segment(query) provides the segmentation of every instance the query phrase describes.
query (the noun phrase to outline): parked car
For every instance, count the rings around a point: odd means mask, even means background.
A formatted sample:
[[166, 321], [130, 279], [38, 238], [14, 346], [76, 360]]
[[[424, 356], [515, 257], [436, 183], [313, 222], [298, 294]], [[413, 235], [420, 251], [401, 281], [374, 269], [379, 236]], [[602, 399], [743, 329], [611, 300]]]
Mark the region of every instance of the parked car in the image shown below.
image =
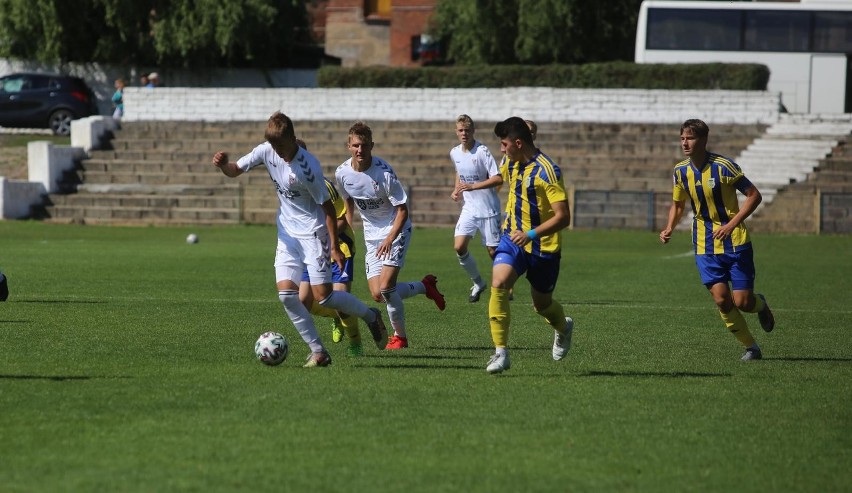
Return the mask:
[[0, 77], [0, 126], [22, 128], [50, 128], [55, 135], [69, 135], [72, 120], [98, 114], [96, 98], [92, 90], [81, 78], [55, 74], [16, 73]]

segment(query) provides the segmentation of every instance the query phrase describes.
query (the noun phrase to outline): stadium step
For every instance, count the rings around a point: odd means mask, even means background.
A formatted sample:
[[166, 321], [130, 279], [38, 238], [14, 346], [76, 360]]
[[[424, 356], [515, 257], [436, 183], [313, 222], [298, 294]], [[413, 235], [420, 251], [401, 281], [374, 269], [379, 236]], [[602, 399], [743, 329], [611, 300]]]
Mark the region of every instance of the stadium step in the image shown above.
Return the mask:
[[[266, 122], [125, 122], [106, 149], [92, 151], [71, 175], [65, 189], [80, 197], [67, 202], [58, 194], [49, 196], [50, 204], [43, 212], [50, 220], [157, 224], [196, 220], [202, 223], [219, 224], [223, 221], [274, 224], [278, 203], [267, 173], [258, 170], [230, 180], [210, 164], [214, 153], [221, 150], [229, 153], [232, 161], [262, 142]], [[682, 158], [678, 143], [679, 125], [542, 122], [539, 127], [536, 143], [561, 166], [566, 186], [581, 190], [600, 190], [648, 193], [653, 191], [670, 193], [672, 166]], [[390, 163], [411, 195], [410, 212], [416, 226], [454, 226], [461, 205], [450, 200], [456, 170], [449, 158], [449, 150], [457, 144], [452, 120], [444, 122], [371, 122], [377, 155]], [[306, 141], [310, 151], [321, 160], [326, 177], [332, 177], [336, 168], [350, 156], [345, 146], [350, 122], [344, 121], [295, 122], [297, 135]], [[729, 156], [737, 154], [766, 130], [763, 124], [713, 126], [714, 150]], [[589, 205], [605, 224], [630, 223], [630, 219], [615, 220], [626, 208], [613, 199], [612, 211], [600, 204]], [[493, 134], [494, 122], [478, 122], [477, 137], [488, 145], [495, 158], [499, 160], [499, 144]], [[634, 204], [643, 224], [647, 223], [646, 203]], [[579, 203], [576, 213], [581, 214], [585, 203]], [[209, 195], [202, 195], [201, 189], [212, 190]], [[157, 205], [167, 212], [154, 212]], [[222, 203], [212, 197], [223, 195]], [[200, 212], [210, 207], [209, 216]], [[659, 209], [663, 220], [667, 211]]]

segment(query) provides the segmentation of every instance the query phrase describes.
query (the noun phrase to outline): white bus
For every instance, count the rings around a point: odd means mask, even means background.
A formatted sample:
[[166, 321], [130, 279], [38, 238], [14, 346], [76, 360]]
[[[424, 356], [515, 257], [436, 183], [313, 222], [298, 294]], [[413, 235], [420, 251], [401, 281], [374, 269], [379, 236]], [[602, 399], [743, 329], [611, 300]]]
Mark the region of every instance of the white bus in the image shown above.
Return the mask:
[[852, 1], [826, 1], [796, 3], [782, 2], [683, 1], [666, 1], [646, 0], [641, 3], [636, 36], [635, 63], [697, 63], [716, 62], [764, 64], [770, 68], [769, 91], [781, 94], [782, 103], [789, 112], [808, 113], [852, 113], [852, 74], [849, 59], [852, 54]]

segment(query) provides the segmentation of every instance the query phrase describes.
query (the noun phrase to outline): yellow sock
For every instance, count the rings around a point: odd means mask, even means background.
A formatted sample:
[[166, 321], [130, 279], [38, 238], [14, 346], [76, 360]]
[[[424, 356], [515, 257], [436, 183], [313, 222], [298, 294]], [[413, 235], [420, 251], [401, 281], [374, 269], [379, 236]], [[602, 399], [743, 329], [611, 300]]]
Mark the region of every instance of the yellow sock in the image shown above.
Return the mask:
[[349, 316], [341, 318], [341, 323], [344, 328], [344, 330], [348, 337], [351, 342], [360, 342], [361, 338], [360, 334], [358, 321], [358, 317], [353, 315], [349, 315]]
[[747, 323], [741, 313], [737, 308], [733, 308], [728, 314], [720, 312], [721, 317], [727, 328], [737, 339], [746, 349], [756, 343], [749, 330]]
[[[765, 304], [762, 298], [756, 294], [754, 295], [755, 301], [755, 303], [752, 309], [753, 310], [748, 310], [747, 313], [756, 313], [761, 311], [765, 308]], [[747, 310], [742, 310], [745, 311]]]
[[326, 307], [325, 307], [314, 300], [309, 313], [319, 316], [329, 318], [333, 318], [338, 316], [337, 311]]
[[546, 308], [537, 312], [540, 315], [560, 334], [564, 332], [566, 324], [564, 310], [561, 304], [555, 301], [554, 301]]
[[507, 289], [494, 288], [492, 286], [489, 304], [489, 313], [490, 329], [494, 345], [498, 348], [503, 348], [507, 347], [509, 334], [510, 316], [510, 307]]

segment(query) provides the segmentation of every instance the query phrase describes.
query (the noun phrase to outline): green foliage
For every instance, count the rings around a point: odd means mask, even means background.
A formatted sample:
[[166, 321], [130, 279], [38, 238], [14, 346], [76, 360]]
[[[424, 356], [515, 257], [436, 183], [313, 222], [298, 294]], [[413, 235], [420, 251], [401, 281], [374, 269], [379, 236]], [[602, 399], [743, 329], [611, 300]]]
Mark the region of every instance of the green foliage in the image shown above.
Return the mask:
[[592, 2], [581, 0], [439, 0], [432, 22], [431, 34], [442, 41], [446, 49], [446, 61], [462, 65], [490, 64], [525, 64], [532, 65], [558, 63], [567, 64], [632, 59], [640, 0], [609, 0], [605, 2]]
[[39, 60], [45, 62], [86, 62], [127, 63], [168, 66], [224, 66], [281, 67], [305, 62], [298, 59], [297, 52], [312, 46], [304, 3], [296, 0], [52, 0], [0, 0], [0, 56]]
[[[492, 348], [488, 327], [486, 295], [477, 305], [466, 302], [470, 283], [452, 251], [453, 229], [415, 230], [400, 281], [418, 280], [426, 271], [436, 274], [449, 303], [442, 313], [423, 295], [404, 300], [411, 349], [384, 353], [366, 344], [363, 359], [346, 358], [343, 344], [328, 344], [335, 364], [325, 369], [301, 369], [306, 347], [284, 315], [272, 279], [275, 227], [141, 228], [78, 226], [0, 221], [0, 268], [8, 275], [12, 294], [0, 307], [0, 484], [2, 492], [342, 491], [382, 493], [544, 491], [718, 492], [847, 491], [852, 483], [849, 448], [852, 343], [846, 335], [852, 323], [848, 292], [852, 263], [842, 261], [852, 248], [852, 236], [758, 235], [755, 239], [758, 286], [772, 305], [778, 325], [770, 335], [759, 330], [754, 314], [745, 315], [767, 358], [747, 365], [738, 361], [742, 349], [724, 327], [696, 273], [688, 233], [677, 233], [669, 245], [661, 246], [654, 232], [568, 231], [555, 297], [576, 320], [573, 346], [566, 360], [555, 362], [550, 358], [551, 330], [532, 309], [526, 279], [519, 279], [512, 308], [512, 370], [498, 377], [483, 370]], [[267, 368], [253, 358], [252, 342], [264, 330], [279, 330], [291, 340], [290, 358], [279, 367]], [[357, 259], [353, 292], [368, 300], [362, 258]], [[488, 278], [488, 258], [483, 247], [470, 248]], [[321, 337], [329, 339], [328, 320], [317, 318]], [[190, 230], [201, 236], [198, 245], [183, 242]]]
[[446, 88], [490, 88], [513, 87], [673, 89], [700, 89], [765, 90], [770, 75], [767, 66], [756, 64], [638, 64], [618, 61], [577, 65], [536, 65], [456, 66], [409, 68], [381, 68], [373, 67], [359, 68], [321, 67], [318, 76], [319, 87], [423, 87]]

